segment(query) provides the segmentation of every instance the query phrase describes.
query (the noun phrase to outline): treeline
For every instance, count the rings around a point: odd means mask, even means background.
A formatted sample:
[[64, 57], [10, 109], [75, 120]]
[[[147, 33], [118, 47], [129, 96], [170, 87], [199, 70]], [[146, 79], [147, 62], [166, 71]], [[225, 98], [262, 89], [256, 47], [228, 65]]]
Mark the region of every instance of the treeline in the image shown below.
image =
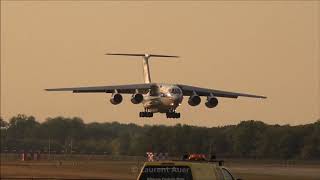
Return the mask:
[[159, 152], [167, 152], [173, 156], [178, 156], [184, 153], [213, 153], [221, 157], [261, 158], [284, 159], [320, 159], [320, 120], [311, 124], [295, 126], [283, 125], [268, 125], [259, 121], [243, 121], [236, 125], [209, 128], [184, 125], [178, 124], [174, 126], [167, 126], [159, 125], [151, 126], [147, 125], [143, 126], [139, 126], [134, 124], [121, 124], [116, 122], [108, 123], [84, 123], [82, 119], [76, 117], [72, 118], [59, 117], [49, 118], [40, 124], [33, 116], [19, 115], [6, 121], [1, 119], [1, 152], [23, 151], [37, 151], [48, 152], [50, 147], [50, 152], [61, 153], [90, 153], [132, 155], [145, 155], [146, 151]]

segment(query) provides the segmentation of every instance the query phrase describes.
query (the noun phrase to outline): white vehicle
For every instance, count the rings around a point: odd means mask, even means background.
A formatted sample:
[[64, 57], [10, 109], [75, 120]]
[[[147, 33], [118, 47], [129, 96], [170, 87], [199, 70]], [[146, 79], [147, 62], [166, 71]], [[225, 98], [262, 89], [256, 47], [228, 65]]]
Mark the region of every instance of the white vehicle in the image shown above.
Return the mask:
[[155, 83], [151, 82], [150, 71], [148, 61], [151, 57], [157, 57], [178, 58], [178, 56], [161, 55], [151, 54], [130, 54], [112, 53], [108, 53], [105, 55], [136, 56], [143, 57], [144, 84], [133, 84], [123, 85], [107, 86], [85, 87], [60, 88], [50, 89], [45, 89], [48, 91], [71, 91], [74, 93], [112, 93], [110, 102], [115, 105], [122, 103], [123, 98], [121, 94], [132, 94], [131, 101], [134, 104], [138, 104], [142, 103], [145, 110], [139, 113], [140, 117], [153, 117], [153, 113], [166, 113], [166, 118], [180, 118], [180, 113], [175, 112], [177, 108], [181, 103], [184, 96], [189, 96], [188, 104], [192, 106], [196, 106], [200, 104], [201, 100], [200, 96], [207, 96], [205, 104], [207, 108], [213, 108], [218, 105], [218, 101], [217, 97], [232, 98], [238, 98], [239, 96], [255, 98], [265, 98], [267, 97], [254, 95], [232, 92], [204, 88], [179, 84], [173, 84]]
[[235, 177], [228, 168], [225, 167], [222, 160], [216, 160], [194, 159], [185, 159], [187, 160], [169, 161], [171, 160], [161, 161], [145, 162], [138, 176], [137, 180], [242, 180], [239, 178], [235, 178]]

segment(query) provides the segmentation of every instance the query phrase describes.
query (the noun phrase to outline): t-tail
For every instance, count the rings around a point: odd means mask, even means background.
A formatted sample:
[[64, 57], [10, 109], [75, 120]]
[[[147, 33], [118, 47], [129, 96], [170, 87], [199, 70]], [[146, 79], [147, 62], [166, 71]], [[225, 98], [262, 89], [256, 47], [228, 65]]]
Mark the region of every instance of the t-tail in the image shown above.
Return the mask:
[[174, 58], [178, 58], [179, 56], [164, 55], [150, 54], [132, 54], [116, 53], [108, 53], [104, 55], [111, 55], [128, 56], [138, 56], [143, 57], [143, 68], [144, 82], [147, 83], [151, 83], [150, 71], [149, 64], [149, 58], [154, 57], [163, 57]]

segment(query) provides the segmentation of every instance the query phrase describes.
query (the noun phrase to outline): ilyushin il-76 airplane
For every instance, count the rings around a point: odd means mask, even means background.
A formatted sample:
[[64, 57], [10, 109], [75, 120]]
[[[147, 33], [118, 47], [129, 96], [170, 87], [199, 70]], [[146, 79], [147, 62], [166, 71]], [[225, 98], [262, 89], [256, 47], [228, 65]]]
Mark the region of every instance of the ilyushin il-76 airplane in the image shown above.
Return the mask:
[[166, 113], [166, 118], [180, 118], [180, 113], [176, 112], [177, 107], [181, 104], [184, 96], [189, 96], [188, 100], [188, 104], [192, 106], [196, 106], [200, 104], [201, 100], [200, 96], [207, 96], [205, 104], [207, 108], [213, 108], [218, 105], [218, 101], [217, 97], [230, 98], [238, 98], [238, 96], [256, 98], [266, 98], [265, 96], [261, 96], [248, 94], [224, 91], [179, 84], [173, 84], [155, 83], [151, 82], [149, 63], [149, 58], [179, 58], [177, 56], [150, 54], [134, 54], [112, 53], [108, 53], [105, 55], [124, 56], [137, 56], [143, 58], [143, 62], [144, 84], [132, 84], [122, 85], [106, 86], [84, 87], [61, 88], [49, 89], [45, 89], [48, 91], [71, 91], [74, 93], [112, 93], [110, 101], [112, 104], [117, 105], [121, 103], [123, 99], [122, 94], [132, 94], [131, 101], [134, 104], [138, 104], [142, 103], [145, 110], [139, 113], [139, 117], [153, 117], [153, 113]]

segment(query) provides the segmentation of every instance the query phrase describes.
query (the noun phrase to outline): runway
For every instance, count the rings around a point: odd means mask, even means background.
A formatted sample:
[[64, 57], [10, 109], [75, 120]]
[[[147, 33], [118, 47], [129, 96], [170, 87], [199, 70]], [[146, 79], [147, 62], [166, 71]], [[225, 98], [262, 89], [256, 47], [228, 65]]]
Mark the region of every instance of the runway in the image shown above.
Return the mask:
[[[108, 160], [104, 161], [98, 160], [67, 160], [61, 161], [61, 164], [56, 161], [51, 160], [51, 161], [24, 162], [18, 161], [1, 161], [1, 179], [70, 179], [110, 179], [133, 180], [137, 178], [140, 169], [143, 164], [143, 161], [126, 160], [117, 159], [119, 160]], [[235, 161], [229, 160], [226, 165], [236, 177], [248, 180], [252, 179], [257, 180], [277, 179], [286, 180], [293, 180], [297, 179], [312, 180], [320, 179], [320, 163], [304, 164], [285, 164], [281, 163], [277, 164], [263, 163], [263, 161], [259, 161], [258, 163], [254, 163], [245, 161]]]

